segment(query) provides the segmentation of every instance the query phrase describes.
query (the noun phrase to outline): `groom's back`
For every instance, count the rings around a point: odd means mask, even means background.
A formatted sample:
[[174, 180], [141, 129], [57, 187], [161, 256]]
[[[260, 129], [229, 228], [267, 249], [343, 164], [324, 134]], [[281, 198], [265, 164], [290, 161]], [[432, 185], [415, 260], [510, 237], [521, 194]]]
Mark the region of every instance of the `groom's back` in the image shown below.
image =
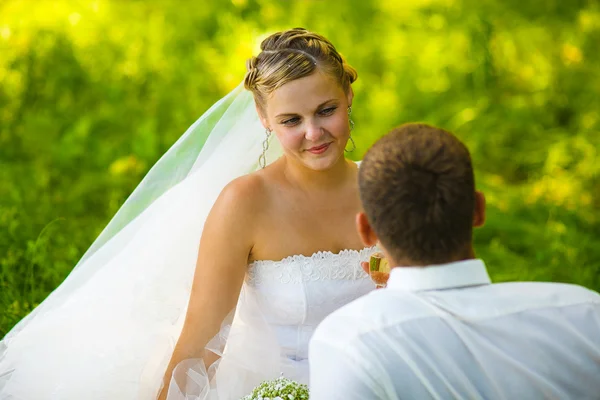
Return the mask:
[[349, 360], [362, 360], [351, 371], [340, 371], [340, 379], [355, 373], [360, 382], [354, 390], [365, 398], [463, 398], [467, 399], [596, 398], [600, 396], [600, 296], [579, 286], [545, 283], [506, 283], [458, 289], [411, 292], [388, 289], [377, 291], [331, 314], [314, 336], [310, 352], [337, 348], [344, 351]]

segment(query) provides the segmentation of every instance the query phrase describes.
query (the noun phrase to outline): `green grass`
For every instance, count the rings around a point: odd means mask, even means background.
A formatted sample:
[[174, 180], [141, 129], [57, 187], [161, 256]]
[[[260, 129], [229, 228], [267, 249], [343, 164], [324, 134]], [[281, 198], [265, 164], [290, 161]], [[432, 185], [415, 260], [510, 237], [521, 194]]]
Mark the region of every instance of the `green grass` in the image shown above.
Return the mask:
[[[76, 0], [38, 1], [33, 9], [27, 1], [7, 0], [0, 3], [0, 337], [59, 285], [146, 172], [198, 116], [241, 81], [245, 71], [245, 59], [256, 53], [261, 37], [280, 29], [302, 25], [328, 36], [359, 73], [353, 105], [357, 159], [378, 138], [394, 126], [411, 121], [424, 121], [456, 132], [472, 150], [478, 183], [488, 197], [488, 222], [475, 236], [477, 254], [485, 259], [494, 281], [539, 280], [575, 283], [600, 291], [600, 96], [600, 52], [600, 6], [592, 2], [547, 1], [540, 9], [516, 0], [480, 2], [455, 0], [450, 8], [445, 0], [327, 2], [323, 1], [204, 1], [203, 6], [182, 8], [178, 2], [146, 1], [81, 2]], [[339, 18], [330, 18], [333, 6]]]

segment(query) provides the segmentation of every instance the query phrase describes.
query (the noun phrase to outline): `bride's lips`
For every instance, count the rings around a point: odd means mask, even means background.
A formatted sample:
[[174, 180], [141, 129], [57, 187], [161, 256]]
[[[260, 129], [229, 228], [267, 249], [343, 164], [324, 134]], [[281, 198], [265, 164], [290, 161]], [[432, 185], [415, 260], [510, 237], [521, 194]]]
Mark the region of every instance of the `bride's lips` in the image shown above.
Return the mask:
[[309, 149], [306, 150], [314, 154], [320, 154], [325, 152], [329, 147], [331, 143], [327, 143], [322, 145], [313, 147]]

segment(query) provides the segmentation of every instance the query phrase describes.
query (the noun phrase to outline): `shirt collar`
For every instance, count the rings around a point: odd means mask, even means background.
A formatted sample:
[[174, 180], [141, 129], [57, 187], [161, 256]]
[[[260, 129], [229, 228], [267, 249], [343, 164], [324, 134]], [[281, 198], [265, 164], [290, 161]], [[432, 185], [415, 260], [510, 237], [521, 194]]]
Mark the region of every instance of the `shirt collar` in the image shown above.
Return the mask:
[[389, 279], [387, 283], [387, 288], [409, 291], [436, 290], [456, 288], [477, 285], [490, 284], [491, 282], [483, 261], [479, 259], [472, 259], [463, 261], [424, 267], [396, 267], [391, 270]]

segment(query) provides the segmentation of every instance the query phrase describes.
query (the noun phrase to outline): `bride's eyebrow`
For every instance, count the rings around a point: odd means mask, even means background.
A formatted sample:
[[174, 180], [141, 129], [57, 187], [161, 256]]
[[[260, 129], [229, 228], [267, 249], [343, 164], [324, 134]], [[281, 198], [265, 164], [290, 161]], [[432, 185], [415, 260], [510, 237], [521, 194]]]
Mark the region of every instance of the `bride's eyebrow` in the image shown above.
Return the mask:
[[[336, 101], [338, 100], [336, 98], [332, 98], [320, 104], [316, 107], [316, 111], [320, 109], [329, 103]], [[299, 115], [296, 113], [281, 113], [283, 114], [278, 114], [275, 118], [289, 117]]]

